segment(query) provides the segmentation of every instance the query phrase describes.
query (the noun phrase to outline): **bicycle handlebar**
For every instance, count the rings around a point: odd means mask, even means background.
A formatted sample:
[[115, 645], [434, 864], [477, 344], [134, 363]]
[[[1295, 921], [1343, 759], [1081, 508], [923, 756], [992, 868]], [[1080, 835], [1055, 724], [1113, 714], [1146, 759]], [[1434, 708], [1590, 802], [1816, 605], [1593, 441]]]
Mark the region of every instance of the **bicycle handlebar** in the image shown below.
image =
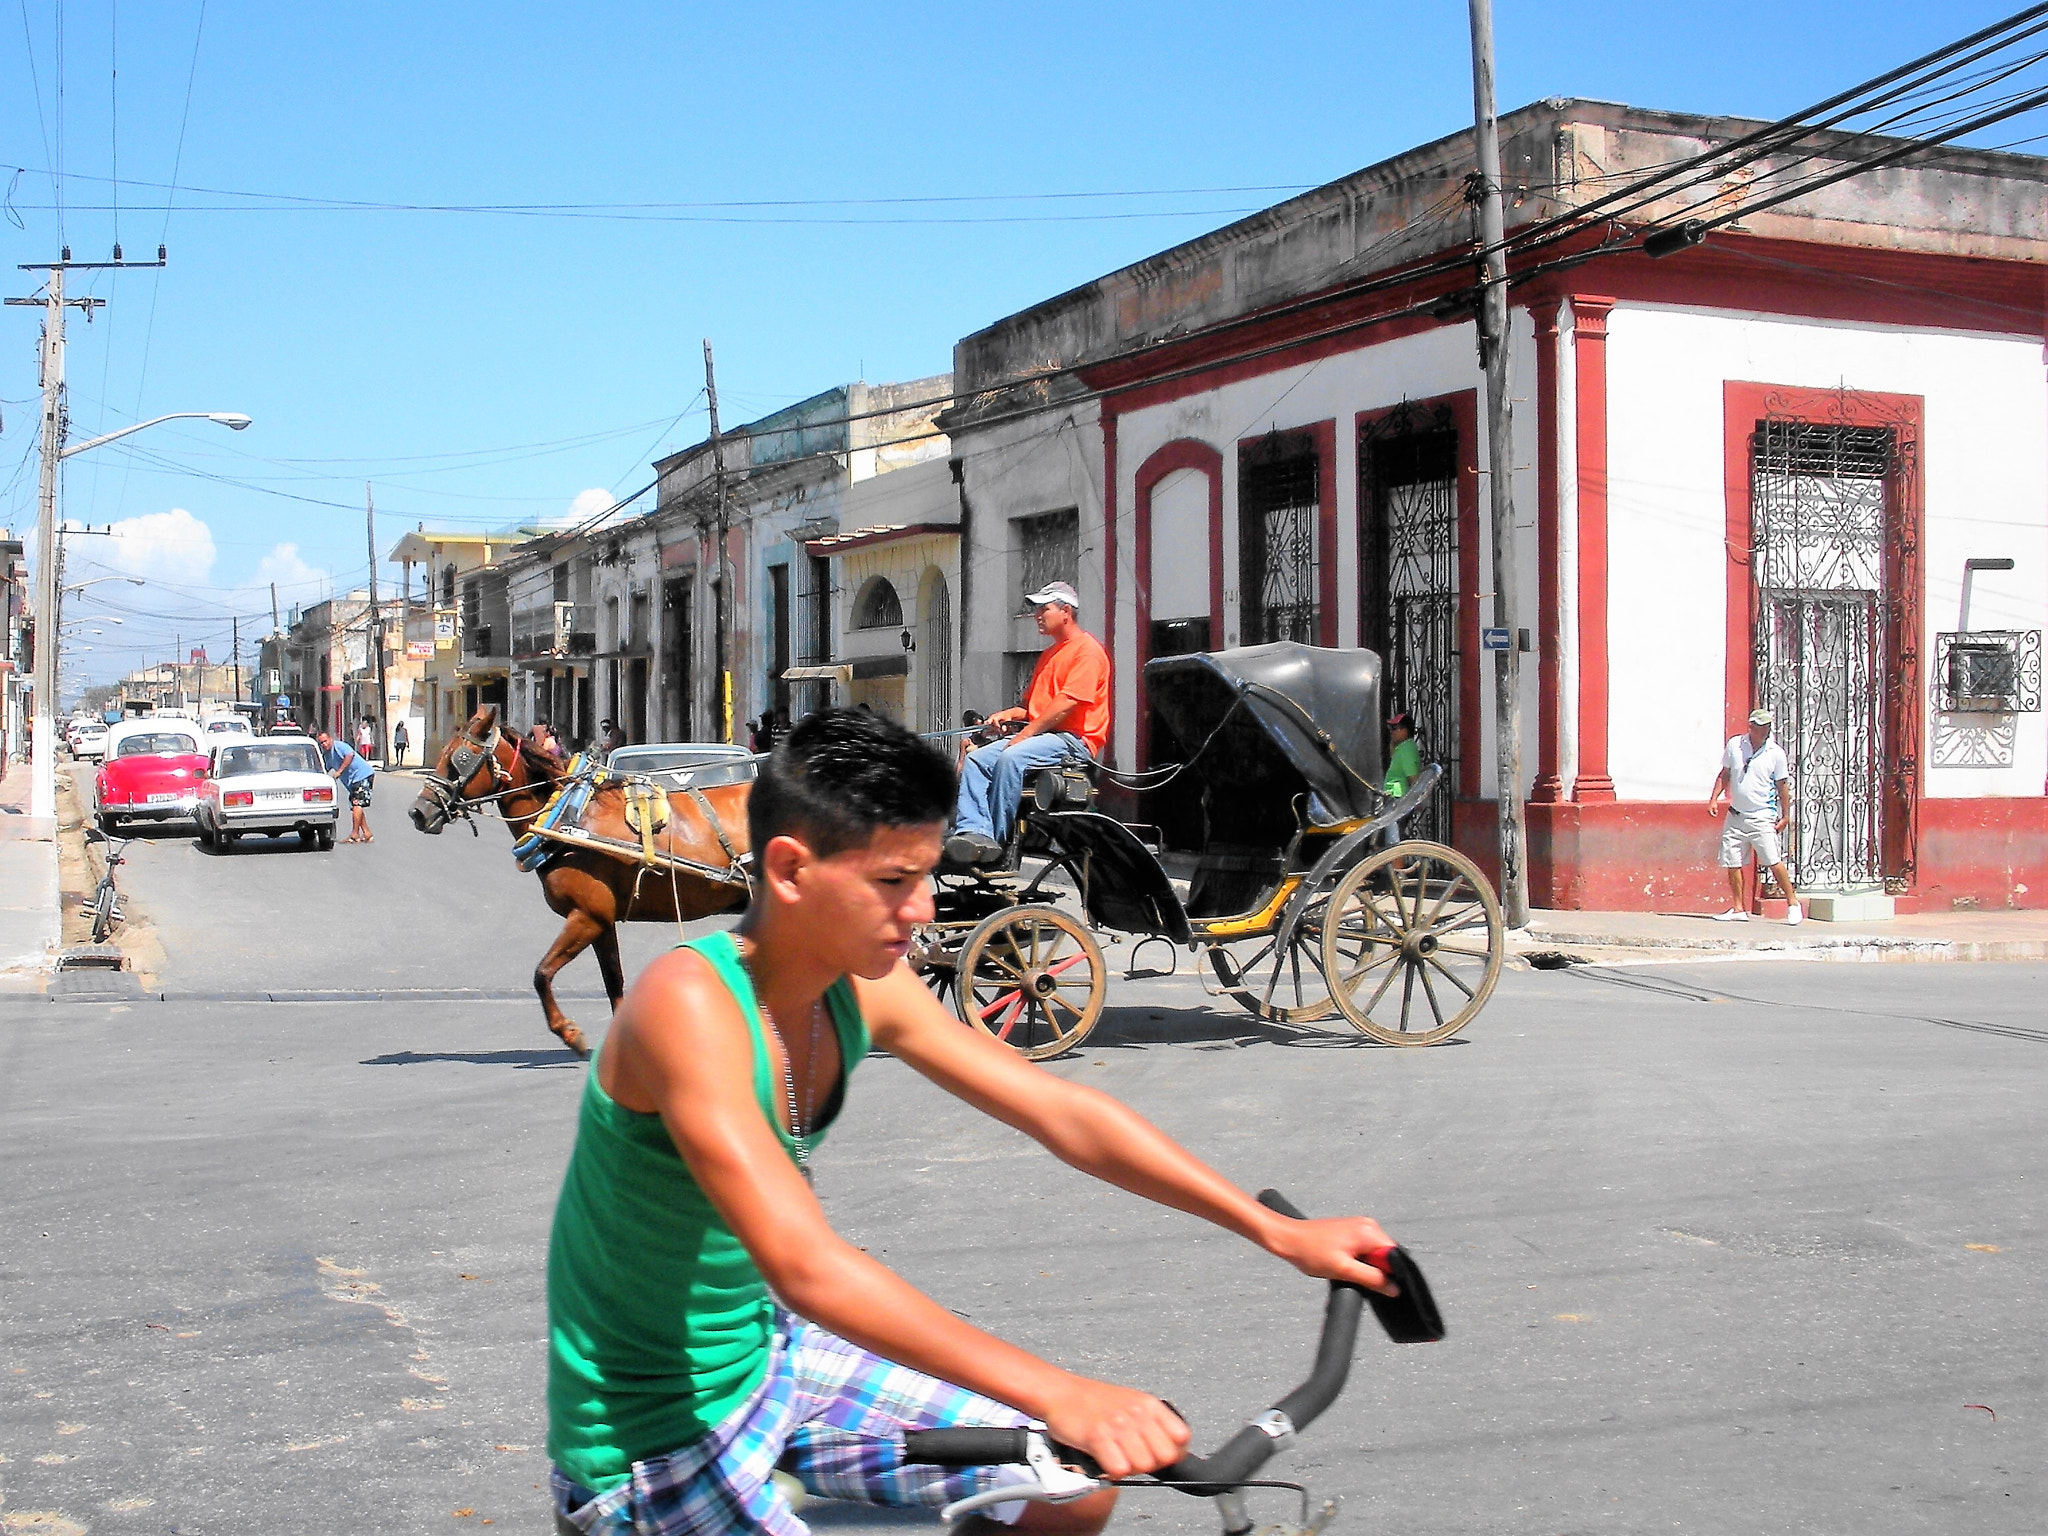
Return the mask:
[[[1326, 1409], [1340, 1393], [1348, 1376], [1366, 1290], [1354, 1284], [1332, 1281], [1314, 1364], [1309, 1378], [1244, 1427], [1209, 1457], [1189, 1456], [1149, 1474], [1160, 1483], [1197, 1497], [1214, 1497], [1248, 1480], [1279, 1450]], [[1026, 1461], [1032, 1430], [1023, 1427], [937, 1429], [904, 1433], [906, 1462], [958, 1467], [1020, 1463]], [[1282, 1215], [1302, 1220], [1301, 1213], [1275, 1190], [1260, 1193], [1259, 1201]], [[1085, 1454], [1056, 1444], [1053, 1451], [1061, 1462], [1082, 1466], [1092, 1477], [1099, 1471]]]

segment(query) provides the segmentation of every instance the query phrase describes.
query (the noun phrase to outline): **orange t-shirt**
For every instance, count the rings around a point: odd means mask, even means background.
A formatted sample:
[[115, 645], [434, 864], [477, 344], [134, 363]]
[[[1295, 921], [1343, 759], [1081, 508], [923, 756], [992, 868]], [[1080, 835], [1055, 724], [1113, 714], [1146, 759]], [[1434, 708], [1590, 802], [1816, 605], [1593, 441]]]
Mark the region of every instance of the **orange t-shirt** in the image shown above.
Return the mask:
[[1079, 630], [1070, 639], [1043, 652], [1036, 664], [1023, 704], [1029, 718], [1035, 720], [1071, 701], [1078, 705], [1062, 729], [1083, 739], [1091, 755], [1100, 760], [1107, 744], [1110, 726], [1110, 667], [1104, 646], [1092, 635]]

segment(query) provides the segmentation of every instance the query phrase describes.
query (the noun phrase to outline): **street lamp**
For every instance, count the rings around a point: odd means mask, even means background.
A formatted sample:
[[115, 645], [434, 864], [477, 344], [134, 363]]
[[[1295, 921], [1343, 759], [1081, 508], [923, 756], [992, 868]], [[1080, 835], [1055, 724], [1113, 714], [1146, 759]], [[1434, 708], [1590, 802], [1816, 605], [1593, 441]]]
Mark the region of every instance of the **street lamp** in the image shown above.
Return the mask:
[[132, 425], [62, 448], [57, 456], [62, 460], [165, 421], [181, 419], [207, 419], [239, 432], [251, 425], [251, 418], [240, 413], [173, 412]]
[[145, 579], [135, 576], [103, 576], [89, 579], [83, 582], [63, 586], [59, 589], [61, 594], [81, 591], [90, 586], [104, 582], [123, 581], [136, 586], [146, 585]]
[[[57, 319], [46, 331], [44, 350], [44, 410], [36, 556], [36, 640], [33, 691], [31, 791], [30, 815], [39, 818], [55, 818], [55, 726], [60, 592], [56, 569], [58, 467], [64, 460], [162, 422], [177, 419], [206, 419], [240, 432], [252, 423], [247, 415], [229, 412], [173, 412], [66, 446], [63, 441], [62, 298], [57, 279], [53, 276], [51, 301]], [[93, 579], [121, 579], [141, 584], [139, 577]]]

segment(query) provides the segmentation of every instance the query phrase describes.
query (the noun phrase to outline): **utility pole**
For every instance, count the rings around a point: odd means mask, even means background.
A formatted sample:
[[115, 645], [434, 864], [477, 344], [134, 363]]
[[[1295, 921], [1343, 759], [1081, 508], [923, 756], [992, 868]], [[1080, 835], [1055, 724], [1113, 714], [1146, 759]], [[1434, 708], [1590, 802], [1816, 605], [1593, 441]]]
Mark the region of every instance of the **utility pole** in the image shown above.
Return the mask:
[[715, 636], [719, 662], [718, 679], [721, 740], [729, 744], [733, 739], [733, 707], [730, 662], [729, 617], [735, 609], [727, 557], [728, 515], [726, 501], [725, 470], [719, 424], [712, 345], [707, 337], [703, 344], [707, 396], [715, 482], [715, 525], [717, 544], [718, 595]]
[[239, 658], [239, 620], [237, 615], [231, 619], [231, 625], [233, 638], [232, 661], [236, 704], [243, 702], [242, 675]]
[[273, 625], [273, 634], [280, 632], [279, 613], [276, 582], [270, 584], [270, 602]]
[[57, 572], [57, 514], [58, 476], [66, 428], [64, 372], [66, 307], [82, 309], [88, 319], [106, 301], [90, 297], [65, 299], [63, 276], [67, 270], [167, 265], [161, 244], [156, 262], [126, 262], [116, 244], [112, 262], [73, 262], [67, 245], [55, 263], [20, 263], [20, 270], [48, 270], [47, 284], [43, 298], [6, 297], [5, 305], [42, 307], [45, 311], [40, 360], [43, 389], [35, 584], [35, 641], [31, 730], [31, 817], [55, 817], [55, 714], [61, 584]]
[[1501, 161], [1496, 117], [1491, 0], [1469, 0], [1477, 170], [1476, 193], [1481, 251], [1478, 350], [1486, 381], [1493, 585], [1491, 628], [1505, 632], [1507, 646], [1495, 653], [1499, 865], [1501, 902], [1506, 926], [1519, 929], [1529, 922], [1522, 775], [1519, 634], [1517, 623], [1512, 418], [1509, 385], [1510, 364]]
[[373, 491], [366, 481], [366, 535], [369, 557], [369, 594], [370, 644], [373, 650], [377, 690], [378, 751], [388, 754], [388, 699], [385, 656], [378, 599], [377, 566]]

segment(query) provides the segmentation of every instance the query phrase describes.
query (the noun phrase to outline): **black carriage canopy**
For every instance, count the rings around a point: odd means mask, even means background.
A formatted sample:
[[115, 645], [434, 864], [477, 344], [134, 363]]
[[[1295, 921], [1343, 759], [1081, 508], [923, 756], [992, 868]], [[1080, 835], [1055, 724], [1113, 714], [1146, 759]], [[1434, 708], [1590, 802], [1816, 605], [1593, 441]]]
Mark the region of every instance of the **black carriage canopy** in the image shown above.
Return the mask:
[[1302, 799], [1309, 822], [1323, 826], [1377, 814], [1384, 780], [1380, 710], [1381, 659], [1369, 650], [1321, 648], [1284, 640], [1254, 647], [1156, 658], [1144, 666], [1148, 699], [1171, 728], [1207, 790], [1213, 817], [1219, 795], [1272, 812]]

